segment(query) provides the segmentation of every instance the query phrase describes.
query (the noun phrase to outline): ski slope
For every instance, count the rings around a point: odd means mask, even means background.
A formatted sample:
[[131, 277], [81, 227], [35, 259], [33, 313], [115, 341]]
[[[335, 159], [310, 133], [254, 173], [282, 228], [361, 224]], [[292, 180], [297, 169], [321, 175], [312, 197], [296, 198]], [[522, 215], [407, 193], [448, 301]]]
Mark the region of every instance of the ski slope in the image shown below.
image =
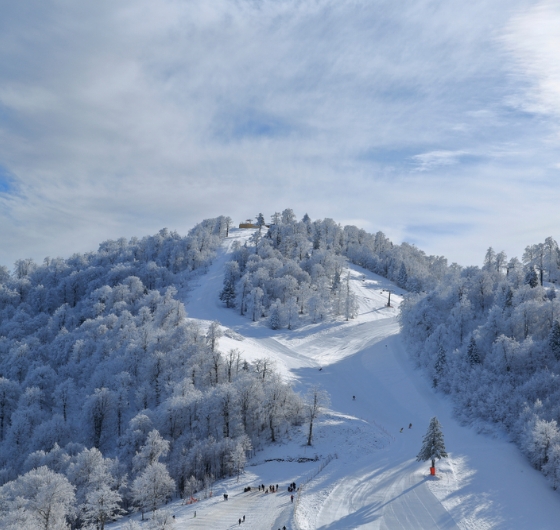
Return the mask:
[[[318, 383], [331, 394], [331, 406], [315, 429], [313, 448], [305, 446], [305, 432], [295, 433], [292, 439], [274, 445], [256, 454], [238, 483], [234, 477], [215, 485], [215, 496], [189, 506], [173, 503], [168, 507], [175, 516], [175, 528], [227, 529], [239, 526], [238, 519], [247, 516], [241, 526], [246, 529], [270, 529], [283, 528], [304, 530], [381, 529], [446, 529], [502, 529], [506, 530], [551, 529], [560, 527], [560, 496], [550, 488], [544, 477], [530, 466], [514, 445], [504, 440], [481, 435], [455, 422], [448, 399], [434, 392], [422, 373], [415, 370], [399, 337], [398, 308], [403, 292], [386, 280], [356, 266], [350, 266], [352, 288], [358, 297], [360, 307], [357, 319], [310, 325], [294, 330], [271, 331], [264, 323], [255, 323], [224, 307], [218, 298], [223, 279], [223, 267], [234, 241], [249, 238], [251, 231], [234, 230], [208, 272], [189, 294], [185, 304], [189, 317], [209, 322], [217, 320], [232, 331], [220, 340], [220, 349], [239, 348], [247, 359], [268, 357], [274, 360], [280, 372], [301, 392]], [[417, 463], [415, 459], [430, 419], [436, 415], [442, 425], [449, 458], [436, 464], [439, 473], [434, 477], [429, 476], [429, 463]], [[280, 493], [243, 492], [244, 486], [280, 484]], [[293, 480], [302, 487], [293, 504], [285, 487]], [[392, 307], [387, 307], [387, 289], [391, 290]], [[115, 530], [125, 528], [124, 521], [110, 526]], [[223, 501], [222, 492], [229, 492], [229, 501]]]

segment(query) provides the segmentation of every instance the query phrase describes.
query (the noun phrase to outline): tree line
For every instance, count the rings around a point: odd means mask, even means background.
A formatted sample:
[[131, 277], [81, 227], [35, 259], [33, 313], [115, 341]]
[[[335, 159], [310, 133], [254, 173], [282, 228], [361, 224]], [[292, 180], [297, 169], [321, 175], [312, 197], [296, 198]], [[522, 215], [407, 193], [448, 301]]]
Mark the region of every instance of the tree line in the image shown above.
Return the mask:
[[3, 269], [0, 284], [0, 527], [29, 528], [103, 527], [106, 522], [132, 509], [152, 510], [172, 495], [188, 496], [211, 486], [213, 480], [242, 472], [250, 452], [283, 436], [291, 425], [304, 421], [304, 401], [281, 379], [268, 358], [246, 363], [239, 350], [222, 351], [219, 347], [223, 329], [217, 321], [206, 327], [188, 318], [177, 291], [187, 287], [189, 279], [206, 271], [229, 227], [228, 217], [203, 221], [184, 237], [166, 230], [145, 238], [102, 242], [99, 251], [64, 259], [47, 259], [40, 266], [27, 259], [18, 261], [12, 274]]
[[526, 247], [521, 261], [489, 248], [482, 267], [449, 267], [441, 281], [432, 289], [408, 296], [401, 306], [401, 325], [409, 348], [417, 364], [426, 370], [435, 388], [451, 395], [455, 403], [456, 416], [482, 431], [498, 430], [507, 432], [527, 456], [533, 465], [547, 476], [555, 489], [560, 484], [560, 433], [558, 427], [560, 416], [560, 302], [557, 296], [557, 284], [560, 279], [560, 252], [555, 239], [547, 238], [545, 242]]

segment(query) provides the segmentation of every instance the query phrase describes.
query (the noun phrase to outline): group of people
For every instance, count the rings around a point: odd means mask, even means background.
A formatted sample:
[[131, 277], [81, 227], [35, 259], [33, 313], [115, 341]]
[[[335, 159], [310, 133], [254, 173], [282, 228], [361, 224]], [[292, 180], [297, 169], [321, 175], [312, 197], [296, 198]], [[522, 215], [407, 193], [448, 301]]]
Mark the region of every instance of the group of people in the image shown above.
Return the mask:
[[239, 524], [240, 526], [242, 522], [245, 522], [245, 516], [244, 514], [242, 518], [239, 518]]
[[[407, 428], [411, 429], [412, 427], [412, 423], [409, 423], [409, 427]], [[402, 427], [401, 426], [400, 433], [402, 433], [404, 428]]]
[[270, 490], [270, 494], [278, 491], [278, 484], [274, 485], [269, 485], [265, 490], [265, 484], [259, 485], [259, 491], [263, 490], [262, 491], [267, 494], [268, 494]]

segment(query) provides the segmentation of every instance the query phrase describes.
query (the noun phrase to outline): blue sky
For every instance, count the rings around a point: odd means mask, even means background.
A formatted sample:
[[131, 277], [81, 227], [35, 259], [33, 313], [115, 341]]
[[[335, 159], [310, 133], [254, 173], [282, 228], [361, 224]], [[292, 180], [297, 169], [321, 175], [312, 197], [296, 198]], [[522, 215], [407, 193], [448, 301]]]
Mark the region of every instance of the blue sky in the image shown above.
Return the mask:
[[0, 264], [10, 267], [17, 258], [32, 257], [37, 260], [91, 250], [106, 239], [152, 234], [164, 226], [184, 234], [199, 220], [224, 213], [238, 222], [262, 212], [267, 217], [288, 207], [314, 218], [328, 217], [372, 231], [382, 230], [396, 242], [410, 241], [426, 251], [465, 265], [480, 264], [488, 246], [520, 257], [525, 246], [552, 237], [559, 239], [560, 114], [560, 6], [553, 2], [515, 0], [435, 2], [431, 0], [281, 0], [103, 1], [79, 4], [69, 1], [38, 1], [2, 2], [0, 32]]

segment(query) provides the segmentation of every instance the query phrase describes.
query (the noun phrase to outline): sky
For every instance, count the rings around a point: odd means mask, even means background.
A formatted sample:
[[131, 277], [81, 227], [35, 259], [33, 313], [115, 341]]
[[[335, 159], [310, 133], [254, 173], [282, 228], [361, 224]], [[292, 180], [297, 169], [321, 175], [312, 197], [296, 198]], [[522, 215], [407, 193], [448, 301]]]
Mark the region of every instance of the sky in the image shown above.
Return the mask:
[[268, 220], [274, 212], [291, 207], [300, 219], [307, 212], [312, 219], [330, 218], [374, 232], [381, 230], [396, 243], [404, 241], [463, 265], [481, 264], [488, 246], [520, 258], [524, 248], [550, 236], [560, 240], [560, 150], [560, 6], [559, 2], [519, 0], [240, 0], [102, 0], [87, 2], [36, 0], [0, 1], [0, 264], [12, 268], [16, 259], [31, 257], [36, 260], [95, 250], [103, 240], [154, 234], [164, 226], [183, 234], [203, 219], [228, 214], [236, 223], [263, 213]]

